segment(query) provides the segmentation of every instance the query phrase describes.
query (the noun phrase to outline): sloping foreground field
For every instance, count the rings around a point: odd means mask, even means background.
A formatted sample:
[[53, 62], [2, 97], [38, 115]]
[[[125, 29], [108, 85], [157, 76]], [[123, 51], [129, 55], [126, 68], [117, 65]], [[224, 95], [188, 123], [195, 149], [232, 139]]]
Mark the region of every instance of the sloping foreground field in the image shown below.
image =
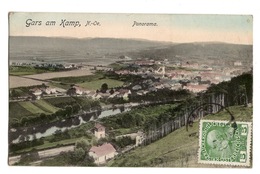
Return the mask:
[[[191, 128], [190, 126], [187, 133], [185, 126], [175, 131], [163, 138], [147, 146], [139, 147], [133, 150], [128, 153], [122, 155], [109, 162], [108, 166], [119, 167], [181, 167], [229, 167], [229, 166], [198, 164], [198, 156], [199, 141], [198, 137], [199, 133], [199, 122], [195, 122]], [[234, 115], [237, 121], [252, 121], [252, 108], [249, 108], [241, 106], [235, 106], [229, 108]], [[225, 111], [212, 115], [208, 115], [203, 119], [222, 120], [229, 120], [229, 114]]]

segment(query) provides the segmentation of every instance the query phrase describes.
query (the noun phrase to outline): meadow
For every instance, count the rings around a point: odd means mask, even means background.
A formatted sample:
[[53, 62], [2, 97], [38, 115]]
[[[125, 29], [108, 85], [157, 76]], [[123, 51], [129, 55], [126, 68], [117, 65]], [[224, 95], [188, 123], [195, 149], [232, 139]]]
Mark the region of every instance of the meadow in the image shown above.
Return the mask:
[[20, 76], [26, 75], [30, 75], [42, 73], [51, 72], [51, 71], [43, 69], [37, 69], [33, 67], [25, 66], [10, 66], [9, 69], [9, 75]]
[[101, 79], [103, 80], [98, 80], [87, 82], [76, 84], [79, 85], [81, 87], [85, 88], [89, 90], [96, 90], [101, 88], [102, 84], [106, 83], [108, 86], [108, 88], [113, 88], [122, 86], [125, 83], [123, 82], [118, 80], [110, 79]]

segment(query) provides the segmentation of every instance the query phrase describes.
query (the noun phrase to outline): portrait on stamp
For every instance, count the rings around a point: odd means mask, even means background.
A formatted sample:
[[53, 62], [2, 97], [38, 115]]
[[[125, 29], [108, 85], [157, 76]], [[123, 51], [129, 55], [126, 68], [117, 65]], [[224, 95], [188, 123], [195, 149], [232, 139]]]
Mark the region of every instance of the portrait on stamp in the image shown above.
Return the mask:
[[250, 157], [251, 149], [250, 151], [251, 145], [250, 147], [251, 141], [251, 123], [247, 122], [236, 122], [235, 127], [228, 123], [223, 121], [218, 121], [202, 120], [200, 124], [200, 143], [199, 158], [199, 162], [205, 163], [228, 164], [237, 165], [241, 165], [250, 166]]

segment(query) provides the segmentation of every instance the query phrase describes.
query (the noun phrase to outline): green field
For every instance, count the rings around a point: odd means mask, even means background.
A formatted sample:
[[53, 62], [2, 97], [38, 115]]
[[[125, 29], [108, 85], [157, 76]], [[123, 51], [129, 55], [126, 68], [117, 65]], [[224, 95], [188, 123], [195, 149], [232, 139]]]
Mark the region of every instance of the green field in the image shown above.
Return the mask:
[[12, 89], [10, 90], [11, 94], [10, 92], [10, 97], [14, 97], [25, 96], [29, 93], [28, 92], [26, 89], [22, 88], [14, 88], [16, 89]]
[[33, 114], [37, 114], [44, 113], [46, 114], [46, 112], [32, 103], [33, 102], [27, 101], [25, 102], [19, 102], [20, 105]]
[[9, 69], [9, 75], [21, 76], [26, 75], [30, 75], [37, 74], [41, 73], [50, 72], [49, 70], [39, 69], [33, 68], [35, 67], [19, 66], [10, 66]]
[[[115, 167], [119, 166], [124, 167], [136, 167], [134, 166], [145, 167], [147, 166], [152, 167], [222, 167], [218, 165], [197, 164], [197, 156], [199, 140], [197, 136], [199, 132], [199, 122], [194, 122], [193, 127], [189, 127], [188, 133], [185, 127], [183, 127], [171, 133], [165, 137], [147, 146], [137, 148], [112, 160], [107, 165]], [[234, 115], [237, 121], [252, 121], [252, 108], [248, 108], [241, 106], [235, 106], [229, 108]], [[205, 117], [205, 119], [222, 120], [229, 120], [229, 114], [225, 111], [219, 112], [221, 113], [210, 115]], [[194, 132], [195, 136], [188, 136]]]
[[102, 84], [107, 83], [108, 87], [108, 88], [112, 88], [121, 86], [125, 83], [124, 82], [112, 79], [100, 79], [102, 80], [97, 80], [89, 82], [79, 83], [78, 85], [81, 87], [91, 90], [96, 90], [101, 88]]
[[50, 82], [48, 85], [51, 87], [55, 87], [67, 90], [72, 86], [69, 84], [60, 83]]
[[33, 114], [22, 106], [17, 102], [10, 102], [9, 105], [9, 119], [15, 118], [19, 119], [24, 116], [29, 116], [33, 115]]
[[44, 99], [45, 101], [56, 107], [60, 107], [64, 106], [64, 108], [67, 104], [72, 103], [77, 101], [71, 97], [54, 97], [56, 98], [52, 98]]
[[103, 74], [101, 73], [97, 73], [97, 72], [93, 75], [82, 76], [70, 77], [66, 77], [54, 78], [50, 79], [50, 80], [62, 83], [69, 84], [81, 83], [93, 81], [103, 78]]
[[60, 109], [43, 100], [36, 100], [38, 101], [30, 102], [32, 101], [16, 102], [10, 102], [9, 105], [9, 117], [11, 126], [14, 123], [18, 123], [20, 122], [22, 118], [31, 117], [38, 117], [40, 113], [41, 114], [43, 113], [47, 115], [50, 114], [54, 113]]
[[34, 104], [40, 108], [44, 111], [50, 113], [54, 113], [60, 109], [53, 106], [44, 100], [37, 100]]

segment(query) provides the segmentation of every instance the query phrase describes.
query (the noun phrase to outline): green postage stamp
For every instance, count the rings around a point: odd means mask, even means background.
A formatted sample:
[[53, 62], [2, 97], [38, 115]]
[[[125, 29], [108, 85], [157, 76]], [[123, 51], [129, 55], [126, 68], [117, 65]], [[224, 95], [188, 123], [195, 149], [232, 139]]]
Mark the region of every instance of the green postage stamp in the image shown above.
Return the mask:
[[205, 120], [200, 120], [200, 133], [199, 144], [198, 161], [199, 163], [214, 164], [234, 165], [241, 166], [250, 166], [251, 140], [251, 135], [252, 123], [248, 122], [237, 122], [230, 124], [227, 123], [227, 121]]

